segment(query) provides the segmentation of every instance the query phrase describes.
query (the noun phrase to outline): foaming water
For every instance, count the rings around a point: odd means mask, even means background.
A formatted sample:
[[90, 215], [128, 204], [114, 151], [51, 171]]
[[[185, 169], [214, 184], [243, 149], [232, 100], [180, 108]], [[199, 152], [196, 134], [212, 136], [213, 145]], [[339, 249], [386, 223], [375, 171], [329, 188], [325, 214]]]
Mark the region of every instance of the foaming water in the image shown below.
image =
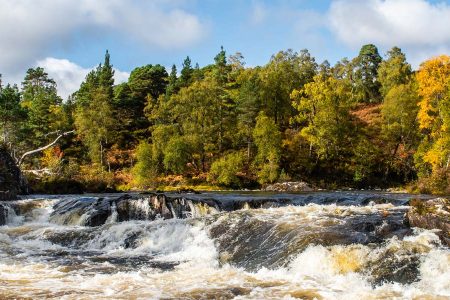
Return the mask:
[[[450, 299], [450, 250], [444, 247], [434, 231], [410, 229], [403, 223], [403, 215], [408, 208], [390, 203], [359, 205], [320, 204], [313, 202], [303, 206], [283, 205], [279, 207], [255, 208], [255, 203], [245, 204], [235, 211], [220, 211], [217, 206], [205, 202], [197, 203], [165, 201], [174, 218], [166, 219], [161, 215], [154, 216], [154, 206], [150, 206], [148, 199], [127, 204], [132, 211], [121, 222], [121, 208], [112, 201], [103, 226], [81, 226], [83, 218], [92, 218], [93, 210], [99, 208], [97, 200], [79, 197], [81, 206], [74, 195], [71, 199], [44, 199], [24, 200], [7, 206], [11, 209], [6, 226], [0, 226], [0, 299], [265, 299]], [[72, 214], [63, 209], [61, 216], [55, 212], [58, 208], [58, 203], [73, 206]], [[183, 219], [180, 207], [189, 207]], [[140, 215], [144, 219], [128, 219]]]

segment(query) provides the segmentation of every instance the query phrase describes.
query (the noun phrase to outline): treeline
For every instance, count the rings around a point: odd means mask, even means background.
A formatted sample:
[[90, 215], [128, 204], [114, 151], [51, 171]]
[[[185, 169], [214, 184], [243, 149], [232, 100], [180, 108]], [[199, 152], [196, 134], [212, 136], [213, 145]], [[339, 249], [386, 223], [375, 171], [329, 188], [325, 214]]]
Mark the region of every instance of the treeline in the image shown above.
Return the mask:
[[64, 101], [57, 95], [56, 84], [42, 68], [29, 69], [21, 86], [2, 85], [0, 92], [0, 121], [2, 140], [16, 156], [26, 151], [49, 143], [59, 134], [75, 129], [75, 133], [61, 139], [57, 146], [26, 159], [23, 169], [42, 169], [48, 180], [66, 180], [79, 182], [88, 187], [152, 188], [169, 184], [199, 185], [204, 183], [236, 188], [253, 187], [272, 182], [288, 180], [303, 180], [325, 187], [353, 186], [358, 187], [382, 187], [413, 183], [421, 192], [450, 192], [450, 57], [445, 55], [432, 58], [422, 63], [418, 71], [413, 71], [401, 49], [394, 46], [383, 59], [374, 45], [369, 44], [362, 47], [357, 58], [340, 60], [333, 67], [326, 61], [319, 64], [306, 49], [298, 52], [289, 50], [276, 53], [265, 66], [247, 67], [240, 52], [227, 57], [223, 47], [211, 64], [201, 68], [186, 57], [179, 72], [174, 65], [168, 74], [162, 65], [147, 65], [133, 69], [127, 83], [114, 85], [114, 71], [107, 51], [103, 63], [88, 74], [77, 92]]

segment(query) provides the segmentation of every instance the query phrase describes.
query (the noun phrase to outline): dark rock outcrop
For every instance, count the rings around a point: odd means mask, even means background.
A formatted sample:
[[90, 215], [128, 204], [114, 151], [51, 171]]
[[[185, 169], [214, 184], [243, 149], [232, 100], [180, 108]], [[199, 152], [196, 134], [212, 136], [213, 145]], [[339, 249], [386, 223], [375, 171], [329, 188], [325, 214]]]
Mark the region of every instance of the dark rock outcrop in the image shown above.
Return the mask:
[[417, 227], [427, 229], [439, 229], [438, 235], [444, 244], [450, 247], [450, 199], [438, 198], [426, 201], [420, 200], [414, 200], [410, 202], [411, 207], [407, 214], [407, 220], [411, 227]]
[[27, 194], [27, 189], [24, 178], [21, 174], [20, 169], [16, 165], [14, 161], [6, 149], [0, 146], [0, 200], [13, 200], [17, 199], [18, 194]]

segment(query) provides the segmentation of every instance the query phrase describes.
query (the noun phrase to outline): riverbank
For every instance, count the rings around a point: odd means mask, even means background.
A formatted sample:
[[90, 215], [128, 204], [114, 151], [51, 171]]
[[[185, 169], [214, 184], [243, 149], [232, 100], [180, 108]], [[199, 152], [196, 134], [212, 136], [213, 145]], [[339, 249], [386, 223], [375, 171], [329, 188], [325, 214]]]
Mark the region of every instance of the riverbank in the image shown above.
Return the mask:
[[[220, 191], [225, 190], [229, 191], [238, 190], [261, 190], [279, 192], [302, 192], [326, 190], [381, 190], [393, 192], [412, 192], [409, 188], [404, 186], [386, 187], [382, 188], [374, 186], [369, 186], [365, 187], [361, 186], [341, 185], [333, 182], [329, 183], [323, 180], [307, 181], [281, 181], [270, 184], [258, 184], [249, 180], [248, 184], [240, 186], [233, 186], [219, 185], [213, 182], [206, 180], [206, 175], [193, 178], [189, 178], [181, 176], [171, 176], [161, 177], [150, 186], [144, 187], [136, 185], [129, 174], [119, 172], [118, 174], [105, 172], [102, 176], [78, 176], [74, 178], [68, 178], [52, 176], [38, 176], [28, 173], [26, 174], [32, 191], [35, 193], [46, 194], [73, 194], [87, 192], [93, 193], [139, 191], [145, 190], [150, 191], [162, 191], [167, 192], [188, 190], [203, 191]], [[417, 189], [413, 193], [421, 193]]]

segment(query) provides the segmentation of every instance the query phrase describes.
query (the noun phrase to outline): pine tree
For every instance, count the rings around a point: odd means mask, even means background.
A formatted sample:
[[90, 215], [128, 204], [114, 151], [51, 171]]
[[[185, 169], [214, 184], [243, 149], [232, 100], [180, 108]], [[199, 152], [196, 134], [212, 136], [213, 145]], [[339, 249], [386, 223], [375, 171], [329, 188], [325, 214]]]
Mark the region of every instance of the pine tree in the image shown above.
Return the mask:
[[39, 67], [35, 69], [29, 68], [22, 84], [22, 99], [21, 104], [26, 109], [28, 118], [26, 125], [30, 133], [28, 140], [29, 144], [35, 147], [43, 145], [51, 139], [48, 135], [52, 132], [61, 129], [54, 126], [55, 115], [53, 114], [54, 108], [61, 105], [62, 100], [57, 94], [56, 84], [54, 80], [50, 78], [43, 68]]
[[75, 124], [77, 131], [84, 145], [88, 148], [91, 161], [104, 167], [105, 161], [105, 154], [113, 135], [114, 124], [113, 97], [114, 72], [110, 63], [110, 58], [108, 50], [105, 55], [105, 60], [103, 66], [101, 64], [87, 75], [85, 80], [81, 85], [80, 90], [74, 94], [76, 108], [75, 111]]
[[192, 75], [193, 73], [193, 69], [191, 64], [191, 60], [188, 55], [184, 61], [183, 61], [181, 73], [179, 80], [179, 85], [180, 87], [184, 87], [188, 86], [191, 82]]
[[361, 102], [370, 102], [377, 103], [381, 101], [380, 91], [379, 93], [380, 84], [378, 80], [378, 70], [379, 66], [382, 61], [381, 57], [376, 46], [372, 44], [368, 44], [361, 47], [358, 57], [355, 58], [353, 63], [355, 67], [353, 79], [354, 79], [359, 96]]
[[175, 64], [173, 65], [172, 66], [171, 71], [169, 75], [167, 88], [166, 89], [166, 96], [169, 97], [173, 94], [178, 92], [179, 88], [178, 89], [178, 84], [177, 69]]

